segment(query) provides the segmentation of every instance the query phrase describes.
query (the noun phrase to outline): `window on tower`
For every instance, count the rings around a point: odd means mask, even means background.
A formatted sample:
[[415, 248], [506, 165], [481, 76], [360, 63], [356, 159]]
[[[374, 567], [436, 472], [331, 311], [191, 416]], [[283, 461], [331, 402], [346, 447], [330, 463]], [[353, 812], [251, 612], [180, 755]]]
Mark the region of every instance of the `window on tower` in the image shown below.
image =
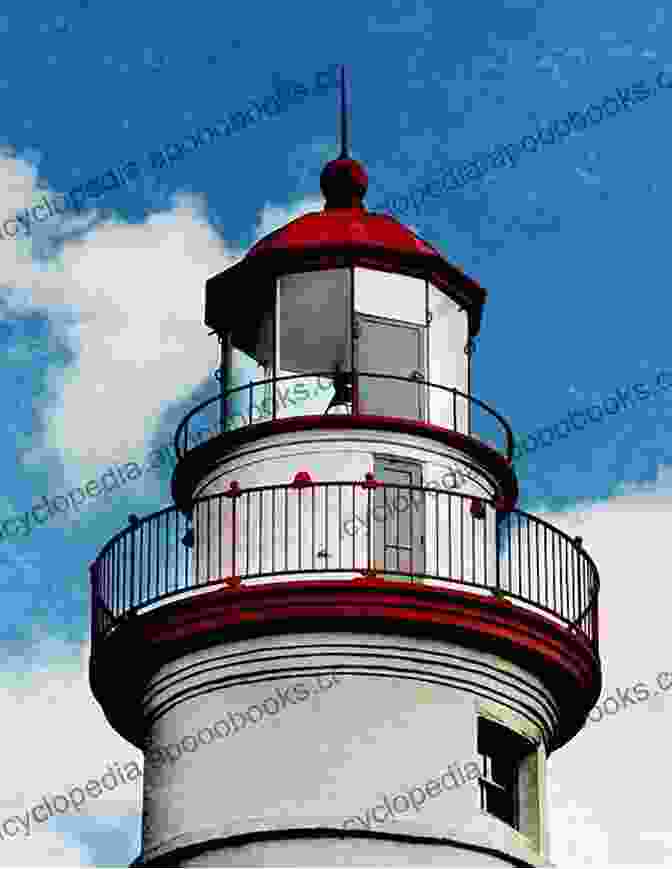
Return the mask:
[[481, 769], [479, 778], [481, 809], [489, 814], [493, 815], [517, 830], [521, 830], [521, 770], [523, 759], [530, 754], [531, 747], [530, 742], [504, 726], [484, 717], [478, 717], [478, 751]]

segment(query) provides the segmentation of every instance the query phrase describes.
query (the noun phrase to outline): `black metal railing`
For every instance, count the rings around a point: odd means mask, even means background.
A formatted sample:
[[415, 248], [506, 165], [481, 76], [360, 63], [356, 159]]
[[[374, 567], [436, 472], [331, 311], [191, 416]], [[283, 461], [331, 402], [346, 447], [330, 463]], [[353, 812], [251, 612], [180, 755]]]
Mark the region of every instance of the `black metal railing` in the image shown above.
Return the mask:
[[264, 421], [305, 415], [326, 413], [334, 399], [346, 399], [340, 406], [342, 412], [357, 415], [385, 415], [417, 420], [476, 437], [503, 453], [511, 461], [514, 444], [511, 428], [503, 417], [483, 402], [454, 388], [428, 382], [419, 378], [364, 372], [346, 372], [335, 375], [333, 370], [308, 374], [283, 376], [256, 382], [230, 389], [199, 404], [184, 417], [177, 429], [174, 441], [178, 461], [190, 450], [211, 438]]
[[339, 574], [374, 575], [446, 588], [465, 586], [504, 597], [545, 614], [583, 635], [597, 648], [597, 619], [598, 571], [577, 537], [575, 541], [545, 521], [519, 511], [500, 512], [492, 501], [456, 492], [420, 487], [378, 483], [369, 473], [365, 481], [313, 483], [300, 473], [293, 483], [241, 489], [233, 482], [228, 491], [196, 500], [188, 517], [171, 507], [137, 521], [108, 541], [91, 568], [93, 647], [128, 616], [164, 601], [225, 586], [236, 587], [277, 581], [323, 579]]

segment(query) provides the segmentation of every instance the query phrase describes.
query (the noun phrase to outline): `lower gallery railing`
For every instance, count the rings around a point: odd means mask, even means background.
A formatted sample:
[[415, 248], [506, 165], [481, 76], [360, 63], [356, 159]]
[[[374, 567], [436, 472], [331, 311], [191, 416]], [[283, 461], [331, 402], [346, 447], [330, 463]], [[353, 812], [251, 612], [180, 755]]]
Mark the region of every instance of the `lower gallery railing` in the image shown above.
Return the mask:
[[297, 479], [294, 483], [241, 489], [234, 483], [228, 491], [196, 500], [188, 517], [171, 507], [134, 522], [108, 542], [92, 566], [92, 632], [94, 645], [128, 615], [165, 599], [223, 586], [247, 586], [276, 581], [323, 579], [336, 574], [374, 575], [437, 587], [467, 587], [510, 598], [521, 605], [540, 611], [587, 637], [597, 650], [597, 597], [600, 584], [596, 567], [579, 542], [542, 520], [520, 511], [499, 512], [493, 502], [455, 492], [366, 481], [313, 483]]

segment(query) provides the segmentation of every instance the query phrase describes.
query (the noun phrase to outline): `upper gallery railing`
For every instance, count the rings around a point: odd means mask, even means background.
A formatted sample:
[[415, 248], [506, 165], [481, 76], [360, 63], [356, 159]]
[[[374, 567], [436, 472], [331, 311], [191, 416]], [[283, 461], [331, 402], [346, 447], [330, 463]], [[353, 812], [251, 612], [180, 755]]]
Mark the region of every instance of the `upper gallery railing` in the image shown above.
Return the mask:
[[454, 388], [422, 380], [420, 376], [406, 378], [393, 375], [362, 372], [347, 372], [335, 375], [333, 371], [298, 375], [290, 375], [259, 381], [227, 390], [199, 404], [188, 413], [177, 428], [174, 442], [178, 460], [196, 446], [216, 436], [261, 422], [298, 416], [323, 414], [338, 409], [344, 414], [386, 416], [426, 422], [450, 430], [477, 437], [500, 451], [511, 461], [514, 446], [511, 428], [503, 417], [483, 402]]
[[597, 600], [599, 581], [597, 569], [578, 538], [573, 539], [544, 521], [521, 511], [500, 512], [492, 501], [446, 490], [378, 483], [369, 474], [364, 482], [314, 482], [299, 474], [293, 483], [241, 489], [233, 482], [228, 491], [196, 500], [189, 517], [170, 507], [140, 520], [133, 516], [131, 524], [108, 542], [91, 567], [93, 647], [130, 614], [177, 597], [228, 586], [237, 587], [277, 581], [324, 579], [348, 572], [350, 579], [370, 575], [417, 582], [440, 588], [466, 586], [504, 597], [545, 614], [574, 631], [584, 634], [597, 652]]

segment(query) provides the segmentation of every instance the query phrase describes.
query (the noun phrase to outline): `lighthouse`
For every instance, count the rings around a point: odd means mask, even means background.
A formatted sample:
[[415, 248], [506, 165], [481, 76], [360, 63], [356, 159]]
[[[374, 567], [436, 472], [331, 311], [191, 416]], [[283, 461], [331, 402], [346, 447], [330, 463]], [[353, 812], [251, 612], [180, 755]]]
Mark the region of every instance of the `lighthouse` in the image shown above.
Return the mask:
[[92, 601], [90, 681], [94, 695], [115, 730], [144, 753], [142, 843], [136, 866], [299, 866], [336, 865], [551, 866], [545, 777], [548, 756], [577, 736], [601, 691], [598, 643], [598, 571], [580, 540], [517, 508], [512, 429], [501, 413], [479, 398], [472, 377], [472, 359], [486, 301], [485, 289], [393, 217], [366, 210], [367, 172], [350, 154], [345, 78], [342, 71], [341, 153], [322, 170], [323, 210], [303, 215], [258, 241], [240, 261], [206, 281], [205, 324], [220, 342], [221, 360], [212, 396], [188, 412], [175, 433], [177, 461], [171, 484], [174, 505], [146, 517], [136, 517], [103, 547], [90, 569]]

